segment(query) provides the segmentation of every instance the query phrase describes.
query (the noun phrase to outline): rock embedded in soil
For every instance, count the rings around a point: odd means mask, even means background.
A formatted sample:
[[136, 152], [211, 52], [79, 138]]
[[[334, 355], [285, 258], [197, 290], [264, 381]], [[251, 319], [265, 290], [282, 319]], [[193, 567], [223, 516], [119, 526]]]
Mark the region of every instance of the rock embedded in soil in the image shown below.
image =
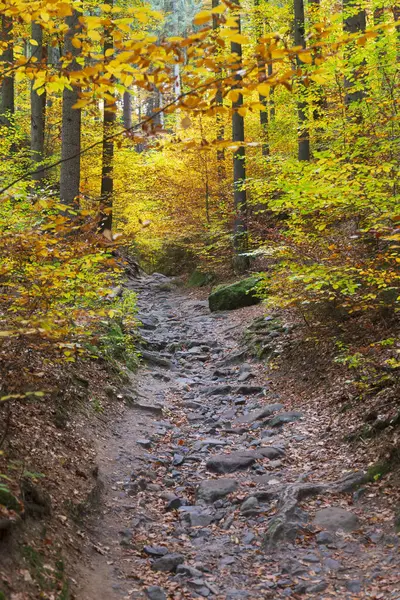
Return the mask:
[[146, 545], [143, 549], [146, 554], [157, 557], [164, 556], [168, 554], [168, 550], [166, 547], [160, 546], [152, 546]]
[[167, 600], [167, 596], [165, 592], [161, 587], [157, 586], [151, 586], [146, 589], [146, 594], [149, 600]]
[[209, 471], [221, 474], [233, 473], [240, 470], [244, 470], [252, 466], [256, 461], [256, 457], [255, 453], [242, 451], [244, 452], [237, 452], [230, 454], [223, 454], [214, 456], [208, 460], [206, 466]]
[[353, 531], [359, 528], [360, 524], [358, 517], [354, 514], [339, 507], [328, 507], [317, 512], [313, 521], [314, 525], [320, 528], [331, 532], [335, 532], [341, 530], [349, 532]]
[[227, 310], [232, 310], [260, 303], [261, 300], [254, 291], [255, 287], [260, 280], [258, 277], [251, 277], [232, 284], [219, 286], [214, 289], [209, 296], [209, 307], [211, 312]]
[[205, 480], [201, 482], [197, 490], [197, 500], [210, 504], [236, 491], [238, 487], [237, 483], [234, 479], [224, 478], [217, 479]]
[[267, 422], [270, 427], [277, 427], [289, 423], [297, 421], [303, 417], [302, 413], [295, 411], [290, 411], [288, 412], [280, 413]]
[[258, 514], [260, 508], [259, 503], [256, 497], [252, 496], [251, 496], [244, 501], [241, 506], [240, 511], [244, 516], [249, 516], [253, 515]]
[[237, 421], [238, 424], [252, 423], [270, 416], [274, 413], [282, 409], [283, 405], [279, 403], [267, 405], [257, 410], [251, 411], [251, 412], [241, 416]]
[[155, 571], [164, 572], [172, 572], [176, 570], [177, 566], [184, 562], [184, 558], [182, 554], [176, 553], [170, 553], [172, 554], [167, 554], [155, 560], [152, 565], [152, 569]]

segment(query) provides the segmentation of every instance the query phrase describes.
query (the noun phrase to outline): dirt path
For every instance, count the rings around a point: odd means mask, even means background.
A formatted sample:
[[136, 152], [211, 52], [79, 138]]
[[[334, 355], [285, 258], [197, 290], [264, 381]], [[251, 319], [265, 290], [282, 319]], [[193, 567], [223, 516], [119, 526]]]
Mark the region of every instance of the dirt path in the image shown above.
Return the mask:
[[147, 345], [143, 355], [147, 365], [134, 377], [128, 394], [133, 403], [110, 437], [99, 442], [99, 463], [104, 486], [102, 506], [85, 535], [93, 547], [89, 566], [79, 575], [79, 600], [212, 598], [218, 600], [277, 598], [349, 599], [362, 598], [400, 599], [398, 538], [379, 511], [379, 503], [361, 471], [352, 472], [351, 455], [337, 465], [337, 478], [327, 481], [323, 456], [324, 443], [319, 416], [286, 404], [284, 396], [265, 385], [268, 375], [262, 366], [246, 359], [241, 342], [241, 328], [229, 313], [210, 314], [205, 303], [191, 300], [162, 276], [153, 276], [131, 284], [140, 293], [140, 316]]

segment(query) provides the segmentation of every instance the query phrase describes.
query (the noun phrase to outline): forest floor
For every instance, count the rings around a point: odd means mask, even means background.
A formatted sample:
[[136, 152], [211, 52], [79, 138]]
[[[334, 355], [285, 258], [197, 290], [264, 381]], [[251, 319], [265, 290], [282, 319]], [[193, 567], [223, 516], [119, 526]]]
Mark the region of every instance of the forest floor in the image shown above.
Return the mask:
[[350, 443], [344, 437], [363, 423], [363, 411], [352, 407], [340, 411], [341, 403], [347, 401], [345, 381], [318, 368], [321, 357], [316, 350], [307, 364], [301, 362], [294, 343], [291, 359], [280, 368], [249, 357], [242, 334], [248, 325], [265, 314], [260, 306], [227, 313], [210, 313], [206, 302], [185, 292], [163, 276], [154, 275], [130, 282], [139, 295], [139, 316], [146, 345], [143, 357], [145, 364], [133, 377], [122, 394], [131, 401], [97, 437], [97, 458], [103, 490], [100, 502], [80, 529], [81, 546], [75, 566], [75, 597], [80, 600], [212, 598], [218, 600], [279, 598], [350, 599], [368, 598], [400, 600], [400, 573], [399, 539], [395, 532], [394, 517], [398, 501], [398, 482], [392, 474], [368, 480], [364, 470], [379, 458], [381, 449], [375, 441]]

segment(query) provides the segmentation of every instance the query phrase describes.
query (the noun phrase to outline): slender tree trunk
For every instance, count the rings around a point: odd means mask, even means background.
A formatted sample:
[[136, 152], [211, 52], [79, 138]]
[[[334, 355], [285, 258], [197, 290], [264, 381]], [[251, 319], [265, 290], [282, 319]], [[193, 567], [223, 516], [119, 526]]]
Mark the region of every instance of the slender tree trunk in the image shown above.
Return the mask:
[[[217, 169], [218, 179], [220, 183], [224, 181], [226, 176], [225, 169], [225, 152], [223, 148], [219, 148], [221, 149], [217, 149]], [[225, 136], [225, 130], [223, 120], [223, 115], [218, 111], [216, 116], [217, 136], [217, 141], [223, 141]], [[221, 86], [219, 86], [216, 95], [216, 101], [217, 107], [223, 107], [223, 98], [222, 93]], [[213, 18], [213, 29], [215, 32], [218, 28], [218, 20], [215, 15]], [[220, 4], [219, 0], [212, 0], [212, 8], [216, 8]]]
[[[268, 137], [268, 98], [260, 93], [259, 95], [259, 101], [264, 106], [264, 110], [260, 110], [260, 123], [262, 135], [262, 156], [269, 156], [270, 152]], [[260, 54], [257, 59], [258, 73], [258, 79], [259, 83], [263, 83], [267, 80], [266, 65], [264, 59]], [[257, 43], [258, 43], [263, 34], [263, 22], [257, 20]], [[261, 11], [257, 10], [256, 15], [256, 19], [261, 19]], [[259, 6], [259, 0], [254, 0], [254, 5], [258, 10]]]
[[[233, 158], [234, 209], [235, 216], [234, 225], [234, 233], [235, 267], [238, 272], [244, 272], [248, 266], [248, 257], [244, 255], [248, 248], [247, 205], [247, 200], [245, 184], [246, 180], [245, 149], [243, 145], [235, 151]], [[244, 118], [238, 111], [243, 104], [243, 95], [239, 93], [238, 99], [232, 103], [233, 112], [232, 115], [232, 136], [233, 142], [243, 143], [245, 139]], [[242, 46], [235, 42], [231, 42], [231, 53], [237, 55], [237, 62], [235, 66], [235, 79], [237, 82], [236, 87], [241, 88], [242, 77], [240, 73], [242, 65]], [[241, 29], [240, 14], [237, 17], [237, 32], [240, 33]]]
[[396, 23], [397, 39], [397, 49], [398, 47], [397, 54], [397, 62], [400, 62], [400, 5], [395, 5], [393, 8], [393, 14], [394, 20], [397, 24]]
[[[363, 69], [361, 64], [359, 68], [355, 68], [350, 78], [345, 77], [344, 84], [346, 92], [345, 97], [345, 103], [348, 107], [351, 103], [360, 101], [364, 98], [365, 94], [364, 90], [360, 89], [354, 89], [356, 80], [360, 78], [360, 68]], [[344, 31], [347, 33], [352, 34], [364, 31], [366, 28], [366, 14], [365, 10], [360, 10], [353, 15], [345, 17], [344, 24]], [[357, 0], [343, 0], [343, 10], [349, 10], [353, 13], [358, 4]], [[352, 47], [350, 47], [347, 55], [351, 54]]]
[[[299, 83], [300, 98], [298, 101], [298, 159], [301, 161], [310, 161], [310, 141], [307, 120], [307, 104], [301, 97], [303, 90], [303, 86]], [[305, 23], [304, 0], [294, 0], [294, 37], [296, 46], [306, 47], [305, 40]], [[297, 58], [297, 64], [300, 68], [303, 64], [300, 58]]]
[[[1, 97], [0, 124], [10, 126], [13, 124], [13, 118], [15, 110], [14, 99], [14, 75], [11, 70], [3, 79], [1, 86]], [[2, 69], [3, 71], [8, 72], [12, 66], [14, 61], [13, 38], [13, 23], [11, 18], [4, 15], [2, 16], [1, 31], [1, 41], [8, 45], [1, 55]]]
[[[103, 121], [103, 135], [102, 158], [101, 193], [101, 211], [99, 227], [99, 231], [105, 234], [111, 239], [112, 235], [112, 198], [114, 186], [113, 171], [114, 149], [114, 140], [108, 138], [114, 129], [116, 118], [114, 103], [108, 104], [104, 98]], [[105, 31], [104, 54], [106, 56], [108, 50], [113, 50], [113, 39], [110, 31]], [[113, 7], [113, 0], [108, 0], [107, 4]]]
[[123, 122], [124, 128], [128, 130], [131, 129], [132, 125], [132, 97], [129, 91], [125, 91], [123, 95]]
[[[46, 91], [40, 94], [32, 86], [30, 95], [31, 105], [31, 160], [39, 164], [43, 161], [44, 157], [45, 129], [46, 107]], [[32, 40], [36, 41], [36, 45], [32, 45], [32, 55], [36, 56], [38, 60], [44, 67], [47, 60], [46, 49], [43, 43], [43, 31], [41, 25], [37, 23], [32, 23], [31, 33]], [[32, 179], [38, 182], [42, 181], [45, 176], [45, 171], [39, 171], [32, 176]]]
[[[63, 93], [61, 157], [63, 161], [61, 165], [60, 180], [60, 196], [62, 201], [66, 204], [72, 204], [75, 198], [79, 195], [80, 187], [80, 161], [81, 139], [81, 110], [72, 108], [78, 99], [78, 88], [72, 85], [72, 90], [64, 89]], [[80, 13], [75, 10], [71, 16], [66, 17], [66, 22], [69, 29], [65, 36], [64, 45], [64, 55], [75, 57], [67, 68], [70, 72], [78, 70], [79, 66], [75, 59], [79, 54], [79, 49], [73, 46], [72, 41], [75, 34], [79, 31], [80, 27], [79, 21]]]
[[[271, 87], [270, 92], [268, 105], [269, 107], [269, 122], [272, 123], [275, 119], [275, 92], [274, 87]], [[268, 64], [268, 76], [269, 78], [273, 76], [273, 66], [270, 62], [270, 64]]]

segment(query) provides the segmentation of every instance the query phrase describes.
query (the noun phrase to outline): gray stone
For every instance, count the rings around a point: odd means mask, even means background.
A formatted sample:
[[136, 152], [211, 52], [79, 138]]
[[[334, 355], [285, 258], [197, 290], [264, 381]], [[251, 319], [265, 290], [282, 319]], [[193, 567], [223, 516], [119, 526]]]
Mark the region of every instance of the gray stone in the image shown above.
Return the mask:
[[256, 497], [252, 496], [248, 498], [242, 503], [240, 510], [243, 515], [248, 516], [256, 514], [258, 514], [259, 510], [259, 503]]
[[341, 568], [342, 570], [342, 564], [338, 561], [334, 559], [330, 558], [327, 558], [324, 562], [324, 567], [329, 570], [334, 571], [339, 571]]
[[150, 448], [152, 443], [151, 440], [147, 439], [137, 439], [136, 442], [139, 445], [145, 448]]
[[312, 594], [319, 593], [325, 591], [329, 584], [325, 581], [321, 581], [319, 582], [314, 584], [307, 587], [307, 593]]
[[289, 423], [294, 422], [302, 418], [303, 414], [299, 412], [295, 411], [291, 411], [287, 412], [281, 413], [271, 419], [268, 423], [270, 427], [277, 427]]
[[163, 556], [167, 554], [168, 554], [168, 550], [166, 547], [160, 546], [152, 546], [146, 545], [143, 549], [145, 553], [151, 556], [157, 556], [155, 557]]
[[201, 571], [190, 565], [185, 564], [181, 564], [176, 568], [177, 573], [186, 576], [199, 578], [203, 576], [203, 574]]
[[166, 572], [171, 572], [175, 571], [178, 565], [184, 563], [184, 558], [182, 554], [176, 553], [170, 553], [172, 554], [167, 554], [155, 560], [152, 565], [152, 569], [155, 571]]
[[358, 580], [353, 580], [349, 581], [346, 581], [345, 586], [347, 590], [354, 594], [357, 594], [361, 592], [362, 588], [361, 582]]
[[[272, 460], [282, 456], [284, 454], [284, 450], [282, 448], [271, 446], [267, 447], [262, 447], [258, 449], [258, 453], [263, 457]], [[276, 467], [281, 465], [274, 465]]]
[[359, 518], [354, 514], [339, 507], [328, 507], [317, 512], [314, 521], [314, 525], [332, 532], [335, 532], [341, 530], [350, 532], [359, 528]]
[[256, 456], [254, 452], [247, 452], [243, 451], [230, 454], [225, 454], [217, 455], [209, 459], [206, 465], [207, 469], [213, 472], [222, 474], [236, 472], [234, 471], [244, 470], [252, 466], [256, 461]]
[[146, 593], [146, 594], [149, 599], [150, 600], [167, 600], [167, 596], [165, 592], [161, 587], [157, 586], [151, 586], [145, 589]]
[[219, 479], [204, 480], [200, 484], [197, 491], [197, 499], [206, 503], [212, 503], [236, 491], [239, 486], [235, 480], [227, 478], [221, 478]]
[[189, 513], [189, 521], [191, 526], [194, 527], [206, 527], [212, 523], [214, 519], [215, 518], [211, 515], [206, 513], [198, 512], [192, 512], [194, 513]]
[[279, 403], [267, 405], [260, 409], [252, 411], [246, 415], [242, 415], [236, 422], [240, 424], [248, 423], [252, 423], [270, 416], [274, 413], [282, 409], [283, 405]]
[[172, 496], [168, 501], [166, 508], [167, 511], [176, 510], [181, 507], [184, 503], [182, 499], [177, 496]]
[[173, 466], [178, 466], [184, 463], [185, 458], [183, 455], [176, 453], [178, 454], [174, 454], [172, 462]]
[[332, 534], [328, 532], [324, 531], [320, 531], [316, 536], [316, 542], [319, 544], [328, 545], [334, 543], [334, 538]]
[[303, 561], [310, 563], [316, 563], [320, 562], [318, 557], [314, 554], [308, 554], [302, 557]]

